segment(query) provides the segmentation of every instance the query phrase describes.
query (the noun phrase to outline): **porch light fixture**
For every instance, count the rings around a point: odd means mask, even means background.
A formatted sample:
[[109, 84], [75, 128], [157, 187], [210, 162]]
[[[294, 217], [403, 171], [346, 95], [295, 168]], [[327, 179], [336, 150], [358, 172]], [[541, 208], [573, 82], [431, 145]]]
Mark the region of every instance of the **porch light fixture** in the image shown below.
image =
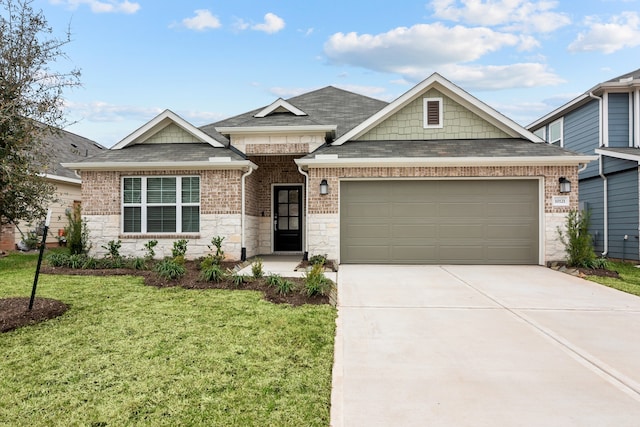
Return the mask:
[[326, 179], [323, 179], [320, 184], [320, 194], [323, 195], [327, 195], [328, 193], [328, 183]]
[[570, 181], [564, 177], [560, 177], [559, 180], [559, 187], [560, 193], [570, 193], [571, 191], [571, 181]]

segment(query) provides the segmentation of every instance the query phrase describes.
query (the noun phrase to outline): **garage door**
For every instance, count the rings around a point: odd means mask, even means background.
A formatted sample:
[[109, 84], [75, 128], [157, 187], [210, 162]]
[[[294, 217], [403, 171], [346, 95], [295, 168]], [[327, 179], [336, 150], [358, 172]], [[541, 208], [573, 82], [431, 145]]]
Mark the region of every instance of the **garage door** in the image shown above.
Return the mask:
[[385, 181], [343, 181], [340, 190], [340, 211], [341, 263], [469, 264], [538, 264], [539, 232], [538, 180], [423, 180], [417, 181], [389, 180]]

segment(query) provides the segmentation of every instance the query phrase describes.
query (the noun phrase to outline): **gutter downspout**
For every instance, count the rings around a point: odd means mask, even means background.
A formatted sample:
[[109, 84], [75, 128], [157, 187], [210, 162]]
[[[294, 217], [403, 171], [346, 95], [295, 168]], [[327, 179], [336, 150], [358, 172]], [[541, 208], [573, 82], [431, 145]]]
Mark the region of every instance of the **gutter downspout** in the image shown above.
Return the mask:
[[[599, 175], [603, 181], [603, 210], [604, 216], [603, 220], [604, 246], [601, 256], [604, 257], [608, 255], [608, 219], [608, 180], [603, 171], [603, 155], [599, 153]], [[599, 101], [599, 147], [602, 147], [603, 141], [603, 101], [602, 97], [595, 96], [591, 91], [588, 96]]]
[[246, 214], [246, 197], [245, 182], [246, 178], [252, 173], [254, 169], [250, 166], [247, 172], [242, 175], [241, 180], [241, 191], [242, 195], [241, 208], [241, 261], [246, 261], [247, 257], [246, 252], [245, 238]]
[[298, 170], [305, 178], [305, 207], [304, 212], [305, 214], [303, 219], [304, 223], [304, 237], [303, 235], [304, 247], [303, 260], [308, 260], [308, 223], [309, 189], [309, 176], [307, 172], [303, 171], [300, 165], [298, 165]]

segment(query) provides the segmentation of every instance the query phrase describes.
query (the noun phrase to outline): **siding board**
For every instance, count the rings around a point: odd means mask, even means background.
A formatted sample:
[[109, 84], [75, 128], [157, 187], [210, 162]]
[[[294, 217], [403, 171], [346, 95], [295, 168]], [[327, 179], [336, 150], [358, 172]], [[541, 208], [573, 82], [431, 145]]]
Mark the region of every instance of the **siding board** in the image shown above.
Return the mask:
[[608, 119], [609, 125], [609, 147], [614, 148], [620, 148], [629, 147], [629, 101], [628, 94], [624, 93], [613, 93], [609, 95], [609, 115]]
[[[564, 148], [573, 151], [592, 156], [599, 143], [599, 102], [594, 100], [577, 109], [567, 114], [564, 118]], [[585, 170], [580, 175], [580, 179], [593, 177], [598, 175], [598, 166], [597, 162], [590, 162]]]

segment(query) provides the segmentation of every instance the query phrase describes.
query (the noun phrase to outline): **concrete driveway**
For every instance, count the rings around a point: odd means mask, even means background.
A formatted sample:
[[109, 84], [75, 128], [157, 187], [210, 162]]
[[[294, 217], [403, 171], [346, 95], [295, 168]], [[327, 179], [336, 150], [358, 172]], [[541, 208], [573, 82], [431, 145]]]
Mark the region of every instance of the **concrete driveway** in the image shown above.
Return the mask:
[[640, 298], [542, 267], [534, 266], [382, 266], [341, 265], [339, 273], [339, 313], [334, 366], [331, 417], [332, 426], [629, 426], [640, 426]]

